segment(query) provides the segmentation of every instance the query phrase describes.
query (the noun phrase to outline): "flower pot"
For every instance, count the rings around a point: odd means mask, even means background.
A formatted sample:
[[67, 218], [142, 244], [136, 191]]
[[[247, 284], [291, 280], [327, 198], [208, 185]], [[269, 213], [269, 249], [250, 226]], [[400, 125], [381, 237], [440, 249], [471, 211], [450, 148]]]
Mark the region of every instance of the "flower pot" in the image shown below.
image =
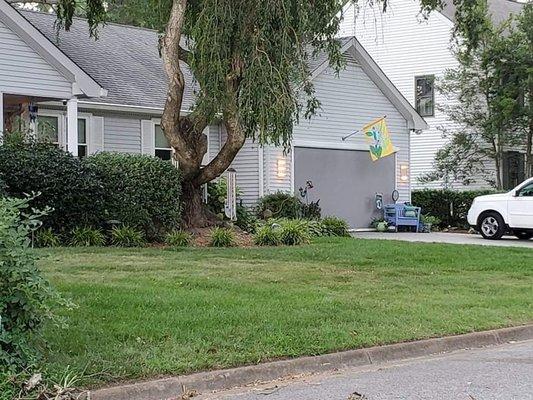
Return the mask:
[[377, 231], [380, 232], [386, 232], [388, 228], [388, 224], [385, 222], [379, 222], [376, 226]]

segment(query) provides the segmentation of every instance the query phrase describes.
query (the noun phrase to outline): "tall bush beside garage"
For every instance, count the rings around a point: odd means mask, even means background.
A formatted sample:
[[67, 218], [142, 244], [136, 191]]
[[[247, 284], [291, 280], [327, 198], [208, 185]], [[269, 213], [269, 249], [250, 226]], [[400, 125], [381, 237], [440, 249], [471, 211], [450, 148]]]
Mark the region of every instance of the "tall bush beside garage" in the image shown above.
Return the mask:
[[456, 191], [447, 189], [426, 189], [412, 192], [412, 203], [422, 208], [422, 213], [431, 215], [441, 220], [440, 227], [446, 227], [450, 226], [455, 227], [466, 228], [468, 224], [466, 219], [468, 211], [475, 197], [483, 195], [497, 193], [491, 190]]
[[46, 228], [51, 228], [56, 232], [66, 232], [80, 225], [95, 225], [99, 223], [102, 217], [103, 203], [103, 187], [97, 175], [91, 168], [69, 153], [51, 144], [37, 142], [30, 140], [21, 140], [16, 136], [6, 135], [4, 143], [0, 148], [0, 181], [3, 182], [2, 190], [6, 195], [21, 198], [26, 194], [41, 193], [30, 201], [31, 206], [40, 210], [50, 206], [54, 210], [43, 218], [43, 223]]
[[91, 168], [98, 176], [104, 189], [104, 213], [106, 220], [116, 220], [125, 225], [143, 230], [149, 240], [160, 240], [164, 234], [179, 227], [181, 207], [180, 201], [181, 189], [181, 183], [179, 171], [169, 162], [153, 157], [141, 155], [114, 153], [99, 153], [85, 159], [84, 164]]

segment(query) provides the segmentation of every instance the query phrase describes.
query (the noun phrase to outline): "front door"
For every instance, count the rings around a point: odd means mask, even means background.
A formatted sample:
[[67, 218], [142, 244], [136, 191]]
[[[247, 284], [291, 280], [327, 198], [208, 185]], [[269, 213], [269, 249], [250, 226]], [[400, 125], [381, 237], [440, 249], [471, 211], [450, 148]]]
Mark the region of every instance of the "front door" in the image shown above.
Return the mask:
[[511, 228], [526, 228], [533, 229], [533, 182], [531, 182], [516, 191], [516, 196], [510, 198], [508, 205], [509, 219], [509, 224]]

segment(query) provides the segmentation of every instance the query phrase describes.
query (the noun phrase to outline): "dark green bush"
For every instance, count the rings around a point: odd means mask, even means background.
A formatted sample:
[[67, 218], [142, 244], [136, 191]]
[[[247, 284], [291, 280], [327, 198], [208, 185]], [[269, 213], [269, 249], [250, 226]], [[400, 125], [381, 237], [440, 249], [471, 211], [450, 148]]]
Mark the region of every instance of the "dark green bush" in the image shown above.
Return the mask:
[[179, 171], [170, 163], [159, 158], [142, 155], [111, 153], [100, 153], [89, 157], [85, 160], [84, 164], [90, 167], [98, 175], [104, 189], [105, 219], [110, 220], [118, 220], [123, 224], [143, 230], [148, 240], [158, 240], [164, 237], [165, 233], [178, 228], [180, 224], [180, 203], [181, 187]]
[[310, 220], [319, 220], [321, 217], [321, 208], [319, 204], [320, 200], [317, 200], [319, 201], [307, 203], [309, 204], [302, 203], [301, 208], [301, 218], [307, 219]]
[[439, 226], [443, 228], [450, 226], [464, 228], [468, 227], [466, 216], [474, 198], [481, 195], [492, 194], [497, 192], [490, 190], [458, 191], [443, 189], [428, 189], [422, 190], [412, 191], [412, 203], [422, 208], [422, 214], [429, 214], [441, 220]]
[[19, 370], [33, 363], [39, 353], [36, 344], [39, 333], [44, 322], [55, 319], [52, 309], [60, 304], [65, 304], [41, 274], [35, 264], [35, 257], [30, 247], [29, 235], [36, 225], [36, 218], [40, 218], [42, 214], [30, 216], [22, 215], [22, 211], [26, 214], [31, 199], [22, 200], [9, 198], [0, 198], [0, 259], [2, 264], [0, 270], [0, 370]]
[[254, 244], [261, 246], [276, 246], [281, 244], [281, 228], [279, 227], [273, 226], [273, 224], [267, 224], [257, 228], [256, 232], [254, 235]]
[[244, 231], [250, 233], [254, 233], [256, 229], [257, 223], [257, 218], [254, 213], [244, 206], [239, 204], [236, 209], [237, 219], [234, 224]]
[[192, 237], [190, 233], [180, 230], [169, 232], [166, 236], [165, 240], [165, 244], [171, 247], [186, 247], [191, 243]]
[[105, 246], [106, 240], [104, 233], [99, 229], [87, 227], [78, 227], [70, 232], [70, 238], [69, 242], [71, 246], [81, 247], [96, 246]]
[[61, 245], [61, 241], [59, 235], [53, 232], [51, 228], [42, 228], [35, 233], [35, 244], [39, 247], [57, 247]]
[[296, 197], [284, 192], [279, 192], [267, 195], [260, 198], [257, 207], [257, 213], [258, 217], [267, 219], [271, 217], [274, 218], [284, 218], [293, 219], [300, 218], [302, 214], [302, 209], [303, 203]]
[[145, 240], [144, 233], [140, 230], [133, 227], [127, 226], [121, 226], [119, 227], [114, 227], [111, 231], [111, 242], [114, 246], [123, 247], [140, 247], [145, 244]]
[[349, 226], [347, 222], [341, 218], [328, 216], [322, 219], [321, 223], [322, 225], [322, 234], [325, 236], [337, 236], [342, 237], [349, 236], [349, 231], [348, 233]]
[[213, 247], [231, 247], [236, 245], [235, 235], [233, 231], [229, 228], [215, 227], [211, 232], [211, 238], [210, 245]]
[[0, 148], [0, 178], [4, 183], [7, 194], [12, 197], [22, 197], [27, 193], [41, 193], [31, 200], [31, 206], [41, 210], [48, 205], [55, 210], [43, 218], [44, 227], [50, 227], [55, 232], [67, 232], [79, 225], [98, 225], [102, 218], [103, 207], [104, 189], [95, 172], [77, 158], [53, 145], [33, 142], [25, 142], [18, 140], [10, 140], [9, 134]]

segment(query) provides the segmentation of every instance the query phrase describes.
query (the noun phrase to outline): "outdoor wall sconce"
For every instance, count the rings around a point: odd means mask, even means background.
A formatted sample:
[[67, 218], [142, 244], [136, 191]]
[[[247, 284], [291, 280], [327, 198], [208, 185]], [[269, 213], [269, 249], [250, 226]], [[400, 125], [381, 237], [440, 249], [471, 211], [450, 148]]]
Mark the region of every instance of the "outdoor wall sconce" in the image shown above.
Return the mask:
[[409, 165], [407, 164], [400, 164], [400, 180], [402, 183], [406, 183], [409, 182]]
[[278, 158], [277, 163], [277, 177], [281, 179], [286, 177], [287, 173], [287, 162], [285, 158]]

